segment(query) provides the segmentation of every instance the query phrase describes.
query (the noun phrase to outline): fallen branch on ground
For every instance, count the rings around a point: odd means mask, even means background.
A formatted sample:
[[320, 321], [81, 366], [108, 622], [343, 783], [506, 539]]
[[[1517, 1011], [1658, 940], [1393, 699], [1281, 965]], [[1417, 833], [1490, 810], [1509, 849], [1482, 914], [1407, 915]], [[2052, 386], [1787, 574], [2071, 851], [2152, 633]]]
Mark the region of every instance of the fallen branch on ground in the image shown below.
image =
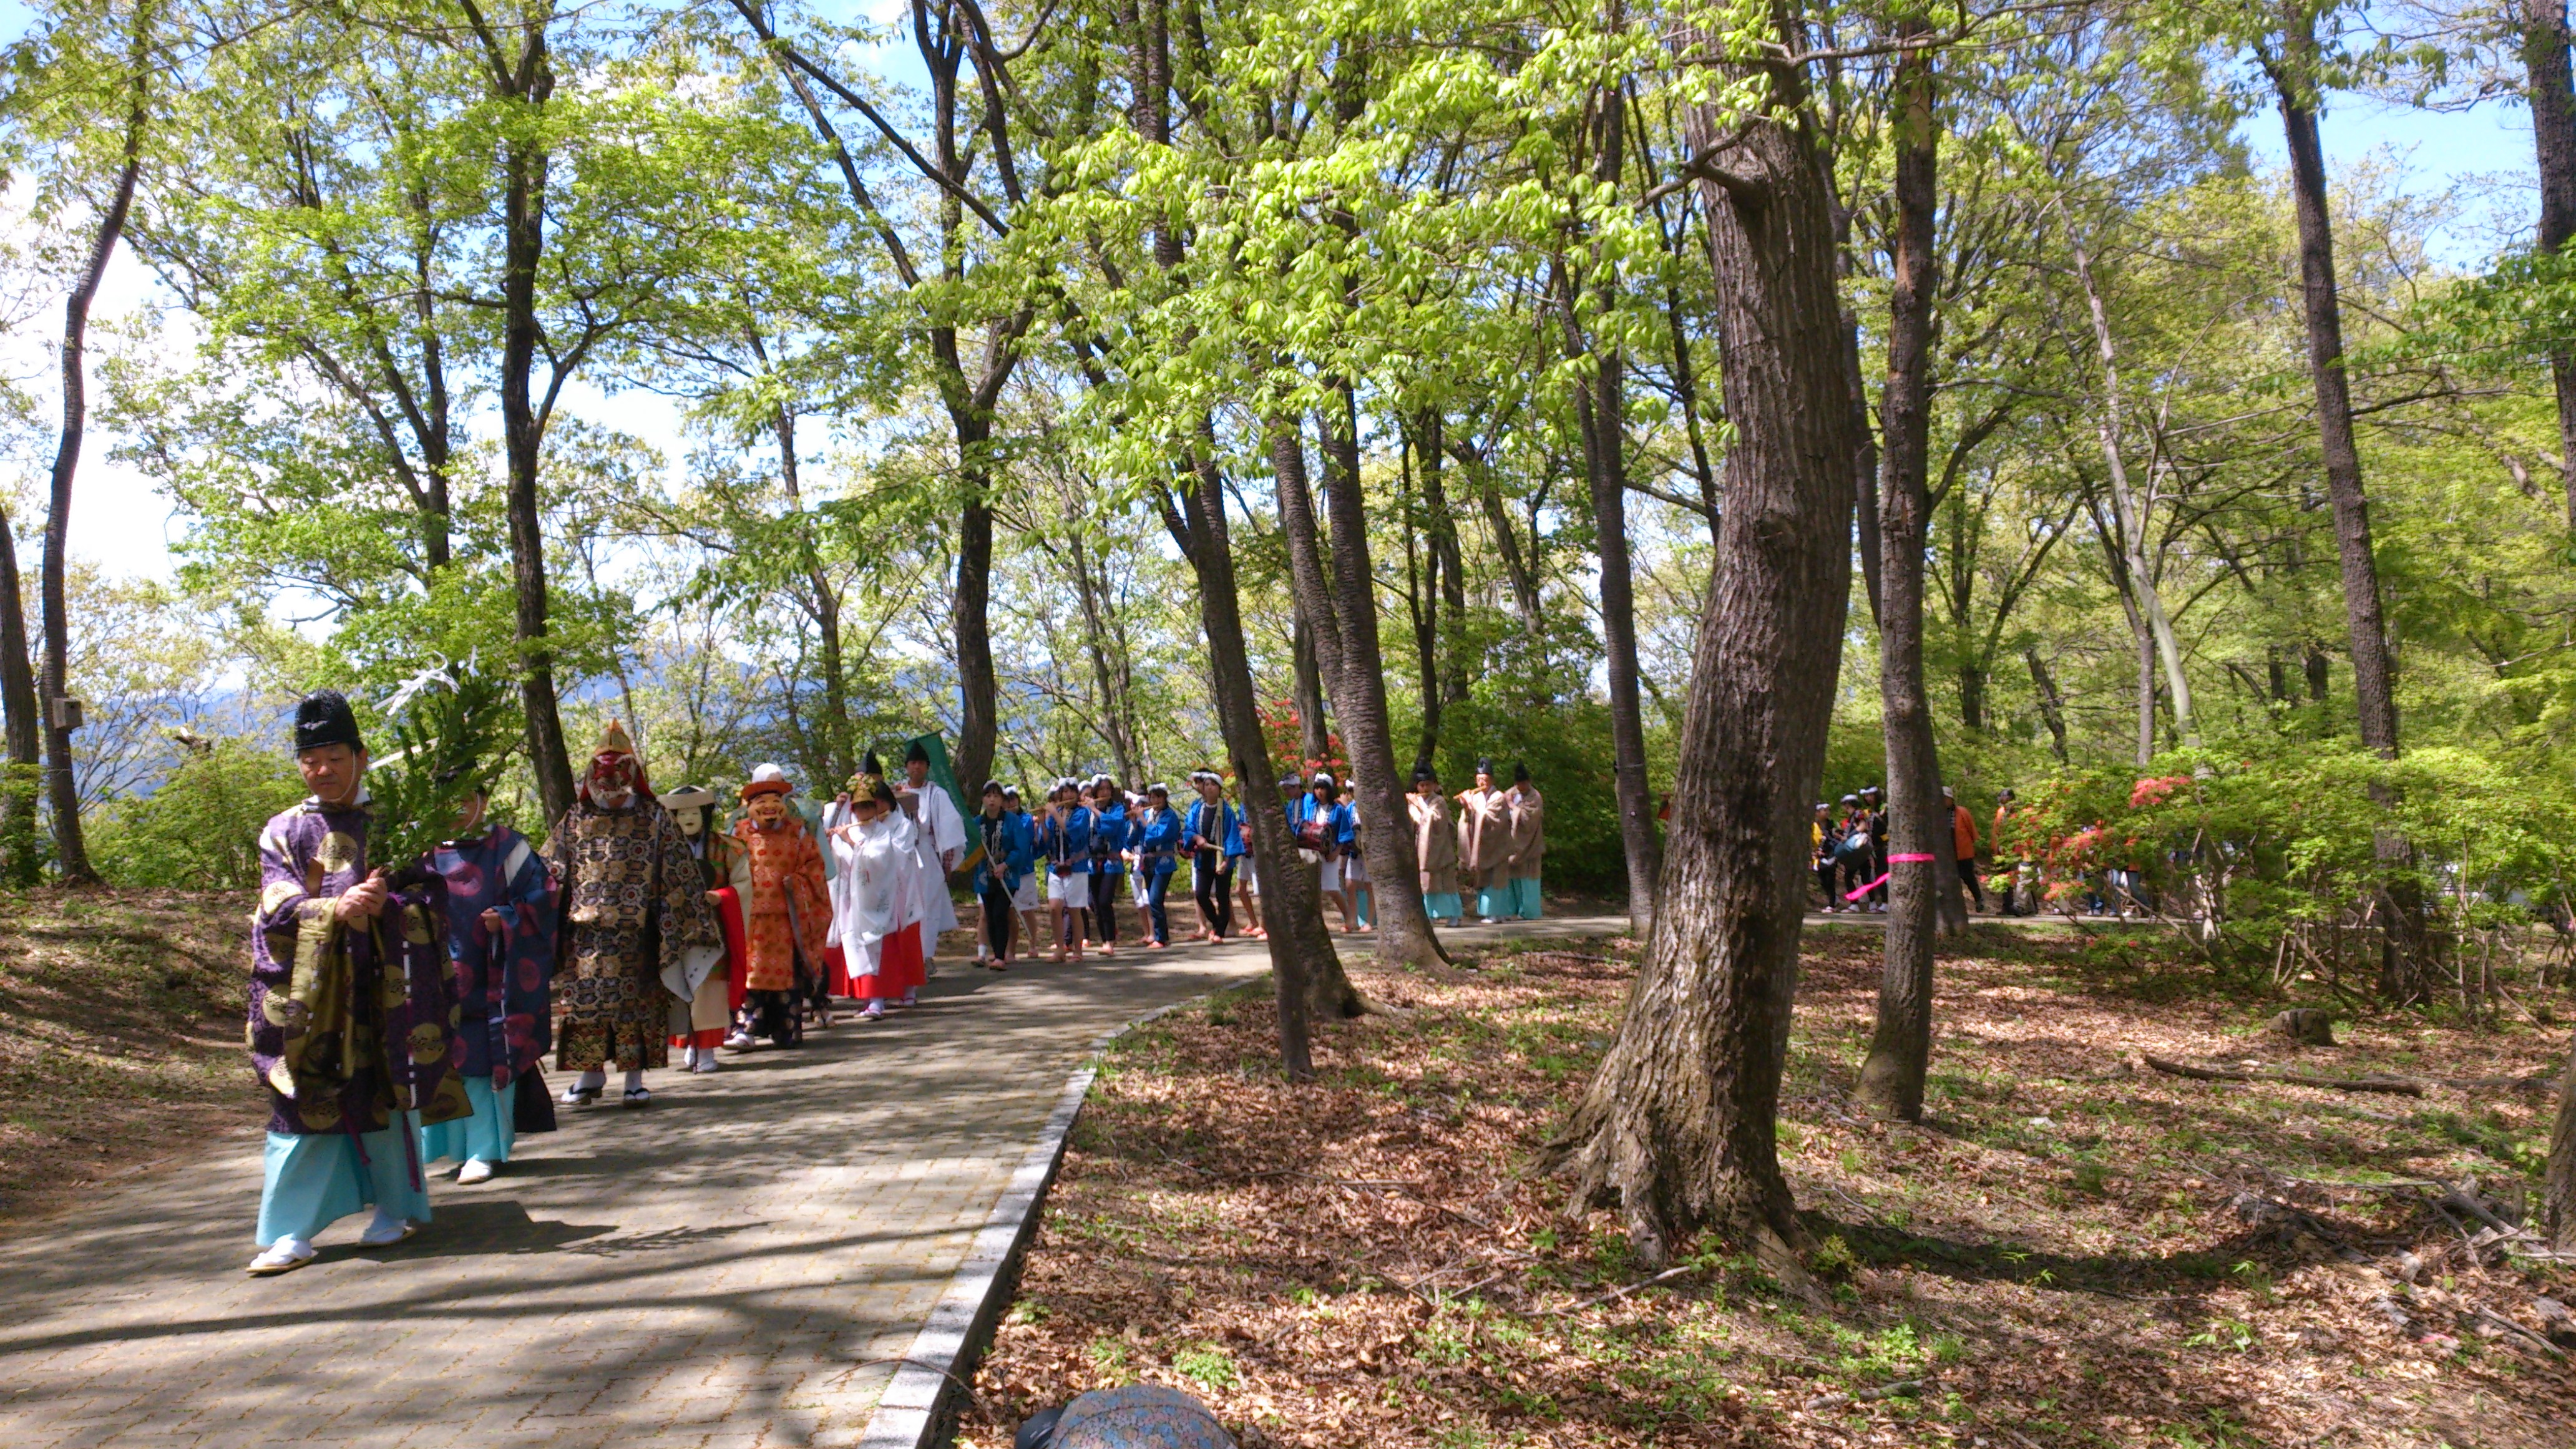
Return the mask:
[[1701, 1270], [1701, 1264], [1683, 1264], [1663, 1271], [1648, 1278], [1554, 1311], [1554, 1316], [1566, 1316], [1604, 1303], [1623, 1298], [1632, 1293]]
[[1804, 1407], [1810, 1413], [1858, 1402], [1873, 1402], [1890, 1398], [1918, 1396], [1934, 1382], [1929, 1377], [1896, 1382], [1847, 1394], [1838, 1392], [1819, 1395], [1807, 1401]]
[[2197, 1080], [2277, 1083], [2340, 1090], [2398, 1094], [2419, 1097], [2425, 1095], [2425, 1083], [2413, 1079], [2383, 1076], [2357, 1078], [2341, 1078], [2294, 1072], [2259, 1072], [2246, 1069], [2196, 1066], [2141, 1053], [2141, 1060], [2156, 1071]]

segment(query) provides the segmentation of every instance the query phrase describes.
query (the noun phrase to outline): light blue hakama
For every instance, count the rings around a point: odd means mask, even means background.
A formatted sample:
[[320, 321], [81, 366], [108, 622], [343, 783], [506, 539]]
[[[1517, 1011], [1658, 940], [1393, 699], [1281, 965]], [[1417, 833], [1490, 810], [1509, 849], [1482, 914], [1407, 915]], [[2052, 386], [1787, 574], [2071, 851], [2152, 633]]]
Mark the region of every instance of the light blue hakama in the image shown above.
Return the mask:
[[497, 1165], [509, 1162], [515, 1138], [515, 1101], [519, 1083], [515, 1080], [496, 1094], [487, 1077], [465, 1077], [465, 1092], [475, 1111], [468, 1118], [422, 1127], [419, 1132], [420, 1154], [424, 1164], [450, 1158], [460, 1161], [481, 1161]]
[[416, 1224], [430, 1222], [431, 1210], [425, 1187], [414, 1187], [408, 1135], [418, 1131], [416, 1112], [399, 1112], [387, 1128], [354, 1139], [345, 1132], [322, 1134], [268, 1134], [264, 1157], [265, 1176], [255, 1242], [263, 1249], [288, 1236], [310, 1240], [333, 1222], [372, 1206]]
[[1426, 914], [1433, 919], [1454, 922], [1463, 917], [1463, 905], [1461, 893], [1454, 892], [1425, 893], [1422, 898]]
[[1479, 914], [1484, 917], [1498, 919], [1539, 919], [1541, 915], [1540, 882], [1536, 877], [1503, 879], [1481, 889], [1479, 893]]

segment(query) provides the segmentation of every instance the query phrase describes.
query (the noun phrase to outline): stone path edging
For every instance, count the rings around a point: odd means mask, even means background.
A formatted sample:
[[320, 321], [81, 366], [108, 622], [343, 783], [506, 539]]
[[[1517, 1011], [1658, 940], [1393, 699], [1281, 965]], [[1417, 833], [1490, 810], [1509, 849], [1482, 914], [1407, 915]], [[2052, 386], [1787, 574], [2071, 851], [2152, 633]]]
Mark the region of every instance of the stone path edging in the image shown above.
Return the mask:
[[948, 1442], [961, 1397], [969, 1392], [966, 1380], [1015, 1288], [1017, 1264], [1031, 1237], [1072, 1129], [1098, 1071], [1098, 1057], [1123, 1036], [1167, 1014], [1203, 1003], [1223, 987], [1152, 1010], [1101, 1035], [1068, 1081], [1045, 1124], [880, 1397], [856, 1449], [937, 1449]]

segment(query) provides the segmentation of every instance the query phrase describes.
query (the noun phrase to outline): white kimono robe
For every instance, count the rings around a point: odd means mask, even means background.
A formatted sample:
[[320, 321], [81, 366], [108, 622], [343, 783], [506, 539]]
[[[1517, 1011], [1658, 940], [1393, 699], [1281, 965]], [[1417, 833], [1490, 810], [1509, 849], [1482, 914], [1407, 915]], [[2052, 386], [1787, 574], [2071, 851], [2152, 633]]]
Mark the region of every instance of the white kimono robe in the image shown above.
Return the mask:
[[947, 792], [932, 783], [917, 791], [898, 786], [899, 795], [915, 800], [918, 818], [900, 816], [916, 826], [919, 839], [917, 846], [926, 878], [923, 905], [923, 947], [925, 962], [934, 955], [939, 933], [958, 928], [960, 923], [947, 887], [944, 852], [956, 852], [962, 860], [966, 837], [964, 824]]
[[895, 815], [849, 829], [835, 829], [828, 837], [838, 870], [830, 883], [833, 908], [830, 941], [842, 948], [852, 978], [878, 974], [886, 939], [904, 927], [903, 908], [909, 898], [917, 864], [908, 826]]

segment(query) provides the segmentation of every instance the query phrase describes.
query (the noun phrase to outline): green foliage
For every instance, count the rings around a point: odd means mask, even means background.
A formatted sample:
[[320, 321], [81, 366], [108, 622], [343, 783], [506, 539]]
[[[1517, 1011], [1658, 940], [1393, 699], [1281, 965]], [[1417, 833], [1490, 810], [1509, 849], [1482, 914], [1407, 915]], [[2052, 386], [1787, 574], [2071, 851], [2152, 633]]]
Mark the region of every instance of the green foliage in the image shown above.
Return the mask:
[[[2040, 862], [2051, 903], [2068, 908], [2109, 869], [2137, 870], [2169, 914], [2203, 912], [2217, 934], [2211, 943], [2245, 957], [2268, 957], [2284, 928], [2357, 916], [2396, 888], [2422, 900], [2438, 920], [2469, 929], [2529, 920], [2535, 909], [2564, 909], [2576, 871], [2576, 844], [2559, 825], [2576, 806], [2576, 794], [2564, 780], [2533, 776], [2487, 754], [2448, 746], [2415, 751], [2392, 763], [2347, 743], [2283, 745], [2247, 758], [2188, 752], [2160, 756], [2148, 773], [2111, 765], [2048, 779], [2028, 789], [1996, 851], [1999, 858]], [[2412, 844], [2403, 856], [2382, 849], [2392, 838]]]
[[377, 823], [370, 847], [374, 865], [388, 870], [414, 864], [440, 840], [453, 834], [455, 822], [471, 795], [488, 787], [523, 729], [515, 690], [471, 664], [424, 669], [387, 703], [389, 746], [380, 742], [367, 777]]
[[118, 799], [96, 813], [88, 842], [93, 861], [107, 881], [118, 886], [237, 890], [255, 889], [259, 879], [258, 835], [266, 820], [295, 803], [305, 793], [293, 765], [273, 742], [223, 738], [203, 752], [194, 752], [149, 794]]

